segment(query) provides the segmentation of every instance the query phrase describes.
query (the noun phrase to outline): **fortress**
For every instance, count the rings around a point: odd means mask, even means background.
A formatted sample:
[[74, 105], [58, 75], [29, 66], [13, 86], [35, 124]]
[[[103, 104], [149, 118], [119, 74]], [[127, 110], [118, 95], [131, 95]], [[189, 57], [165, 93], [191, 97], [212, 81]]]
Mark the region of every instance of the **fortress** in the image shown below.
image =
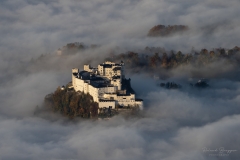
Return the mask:
[[141, 109], [143, 109], [143, 100], [135, 98], [135, 93], [131, 87], [130, 83], [130, 79], [126, 79], [124, 73], [124, 63], [122, 62], [118, 64], [112, 62], [106, 61], [105, 63], [99, 64], [97, 68], [92, 67], [89, 65], [84, 65], [84, 70], [79, 72], [79, 69], [75, 68], [72, 69], [72, 84], [75, 91], [80, 91], [85, 93], [89, 93], [93, 98], [93, 100], [99, 104], [99, 108], [110, 108], [114, 109], [118, 107], [134, 107], [138, 106]]

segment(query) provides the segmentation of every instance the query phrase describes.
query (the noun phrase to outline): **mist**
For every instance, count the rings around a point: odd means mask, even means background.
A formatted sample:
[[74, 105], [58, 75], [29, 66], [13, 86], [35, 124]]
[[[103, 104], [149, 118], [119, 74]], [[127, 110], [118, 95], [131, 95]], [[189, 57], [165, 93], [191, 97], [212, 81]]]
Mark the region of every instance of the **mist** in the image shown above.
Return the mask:
[[[1, 0], [0, 5], [0, 87], [0, 159], [101, 159], [123, 160], [160, 159], [166, 160], [193, 159], [199, 160], [210, 159], [240, 159], [240, 95], [239, 68], [234, 64], [225, 64], [225, 62], [216, 62], [206, 67], [199, 69], [189, 66], [179, 67], [168, 72], [164, 71], [157, 71], [160, 75], [158, 80], [152, 78], [155, 73], [135, 72], [133, 67], [126, 71], [127, 78], [131, 78], [131, 84], [138, 97], [144, 99], [144, 109], [139, 116], [125, 117], [118, 115], [109, 120], [85, 120], [79, 119], [71, 120], [56, 113], [47, 112], [37, 115], [35, 114], [37, 106], [41, 107], [45, 96], [55, 91], [58, 86], [65, 85], [71, 81], [71, 69], [76, 67], [82, 69], [84, 63], [89, 63], [94, 66], [102, 62], [112, 53], [117, 54], [129, 51], [142, 51], [146, 46], [153, 47], [161, 47], [167, 50], [182, 51], [187, 54], [193, 47], [197, 50], [204, 48], [210, 50], [214, 48], [232, 48], [239, 45], [240, 30], [239, 9], [240, 2], [236, 0], [204, 0], [200, 2], [196, 0], [170, 1], [163, 0], [159, 1], [155, 0], [144, 1], [140, 0], [128, 0], [123, 2], [114, 0], [80, 1], [48, 0], [29, 0], [11, 1]], [[168, 25], [186, 25], [190, 28], [185, 34], [175, 34], [168, 37], [147, 37], [148, 31], [154, 26], [159, 24]], [[70, 54], [66, 56], [56, 56], [56, 50], [72, 42], [82, 42], [87, 45], [96, 44], [100, 46], [96, 49], [87, 49], [76, 54]], [[188, 84], [197, 82], [198, 78], [208, 78], [210, 87], [206, 89], [193, 88]], [[183, 88], [176, 90], [170, 90], [160, 87], [158, 83], [171, 81], [181, 84]], [[222, 155], [211, 155], [212, 152], [203, 149], [214, 150], [222, 147], [226, 150], [235, 150], [231, 153]]]

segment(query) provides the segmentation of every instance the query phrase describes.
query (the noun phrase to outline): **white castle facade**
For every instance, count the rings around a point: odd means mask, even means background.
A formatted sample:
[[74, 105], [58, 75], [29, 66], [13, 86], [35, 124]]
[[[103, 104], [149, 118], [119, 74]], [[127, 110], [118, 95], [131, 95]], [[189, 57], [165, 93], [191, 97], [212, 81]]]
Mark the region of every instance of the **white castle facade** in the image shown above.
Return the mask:
[[103, 107], [115, 109], [116, 106], [123, 107], [139, 106], [140, 109], [143, 109], [143, 100], [135, 98], [135, 94], [133, 90], [129, 88], [130, 80], [125, 79], [124, 70], [124, 63], [122, 62], [118, 64], [111, 62], [107, 61], [104, 63], [99, 65], [95, 68], [88, 65], [84, 65], [84, 70], [79, 72], [79, 69], [75, 68], [72, 69], [72, 84], [75, 91], [80, 91], [85, 93], [89, 93], [93, 98], [93, 100], [99, 104], [99, 108], [105, 108]]

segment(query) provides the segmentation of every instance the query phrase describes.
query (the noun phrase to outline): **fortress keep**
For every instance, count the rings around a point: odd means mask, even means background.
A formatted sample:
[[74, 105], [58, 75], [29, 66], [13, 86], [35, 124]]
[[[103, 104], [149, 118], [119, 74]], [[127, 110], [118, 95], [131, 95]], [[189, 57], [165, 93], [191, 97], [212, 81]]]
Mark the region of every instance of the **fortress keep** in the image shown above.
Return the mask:
[[135, 98], [135, 93], [131, 87], [130, 83], [130, 79], [126, 79], [124, 73], [124, 63], [122, 62], [118, 64], [108, 61], [104, 63], [100, 64], [95, 68], [88, 65], [84, 65], [84, 70], [79, 72], [79, 69], [75, 68], [72, 69], [72, 84], [75, 91], [80, 91], [85, 93], [89, 93], [93, 98], [93, 100], [99, 104], [99, 108], [105, 108], [103, 107], [115, 109], [116, 106], [121, 107], [134, 107], [138, 106], [141, 109], [143, 109], [143, 100]]

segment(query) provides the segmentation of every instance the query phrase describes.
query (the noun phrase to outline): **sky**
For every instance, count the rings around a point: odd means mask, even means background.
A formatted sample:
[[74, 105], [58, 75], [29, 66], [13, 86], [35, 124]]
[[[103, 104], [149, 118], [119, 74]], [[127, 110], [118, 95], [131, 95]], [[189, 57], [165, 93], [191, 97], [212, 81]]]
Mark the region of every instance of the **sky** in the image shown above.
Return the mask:
[[[0, 7], [0, 136], [0, 159], [82, 159], [89, 160], [96, 159], [127, 160], [131, 159], [168, 160], [194, 159], [199, 160], [240, 159], [240, 93], [239, 70], [230, 64], [224, 67], [220, 61], [209, 68], [205, 68], [198, 72], [211, 78], [209, 82], [211, 88], [204, 90], [192, 89], [187, 85], [194, 68], [179, 68], [172, 71], [169, 78], [182, 84], [184, 89], [178, 90], [166, 90], [156, 86], [156, 82], [145, 73], [135, 74], [127, 71], [127, 77], [131, 78], [132, 87], [144, 101], [145, 108], [142, 112], [142, 116], [128, 119], [121, 116], [116, 116], [110, 120], [93, 121], [89, 120], [78, 120], [70, 121], [58, 114], [46, 113], [39, 115], [34, 114], [37, 106], [41, 106], [45, 95], [51, 93], [59, 86], [67, 84], [71, 79], [71, 68], [77, 67], [81, 68], [87, 60], [94, 64], [102, 63], [105, 55], [110, 52], [112, 48], [118, 46], [127, 50], [134, 50], [143, 49], [147, 46], [152, 47], [162, 47], [168, 50], [179, 50], [187, 52], [193, 47], [197, 49], [207, 48], [209, 51], [213, 48], [232, 48], [239, 45], [240, 30], [239, 9], [240, 2], [236, 0], [198, 0], [147, 0], [127, 0], [123, 2], [115, 0], [76, 1], [52, 0], [24, 0], [14, 1], [0, 0]], [[169, 25], [187, 25], [191, 29], [182, 35], [174, 35], [162, 38], [151, 38], [146, 36], [150, 28], [158, 24]], [[88, 50], [81, 53], [62, 58], [54, 55], [55, 51], [70, 42], [82, 42], [86, 44], [97, 44], [102, 46], [96, 50]], [[228, 150], [233, 150], [232, 153], [211, 155], [210, 150], [224, 148], [224, 153]], [[43, 54], [49, 54], [48, 58], [38, 58]]]

